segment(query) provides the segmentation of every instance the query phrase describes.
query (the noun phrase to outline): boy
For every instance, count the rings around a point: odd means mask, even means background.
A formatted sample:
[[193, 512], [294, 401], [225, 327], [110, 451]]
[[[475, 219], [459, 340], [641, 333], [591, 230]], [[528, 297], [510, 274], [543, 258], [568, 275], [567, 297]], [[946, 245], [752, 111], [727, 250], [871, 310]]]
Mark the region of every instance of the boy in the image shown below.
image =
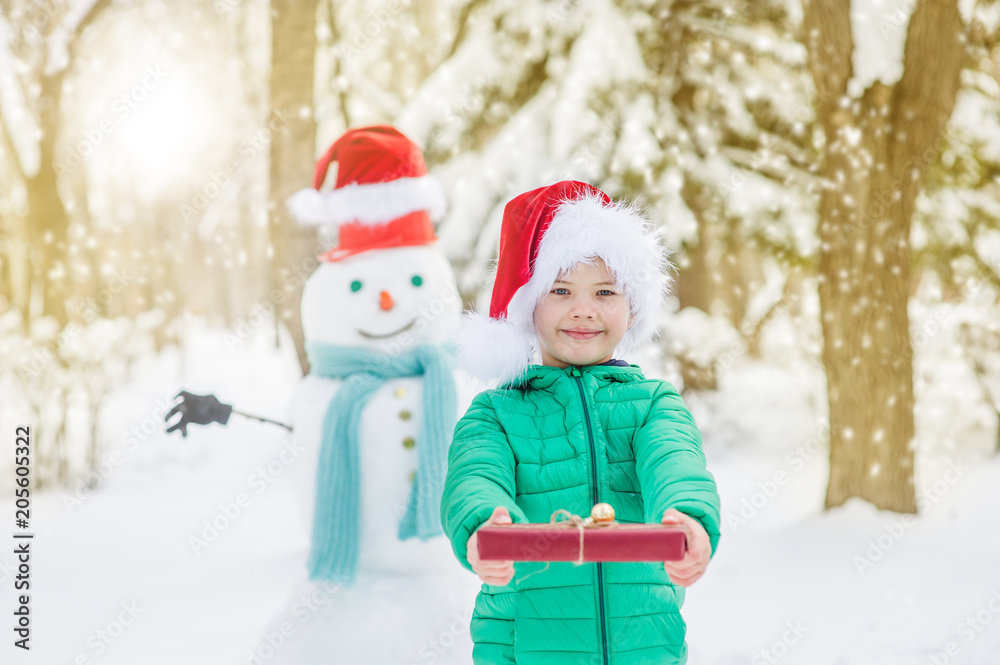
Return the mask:
[[[475, 664], [628, 665], [641, 663], [680, 664], [686, 662], [685, 625], [679, 613], [685, 588], [702, 576], [719, 540], [719, 501], [713, 477], [706, 468], [698, 430], [676, 390], [664, 381], [646, 379], [639, 368], [614, 357], [650, 338], [666, 287], [665, 259], [656, 234], [634, 209], [613, 204], [603, 192], [585, 183], [565, 181], [521, 195], [506, 205], [489, 320], [474, 314], [459, 336], [464, 368], [501, 386], [479, 394], [456, 427], [441, 506], [442, 523], [459, 561], [484, 581], [471, 622]], [[689, 551], [684, 560], [664, 563], [517, 563], [489, 561], [479, 560], [476, 531], [485, 524], [549, 522], [553, 512], [562, 508], [585, 517], [598, 501], [612, 504], [619, 522], [680, 524], [688, 531]], [[533, 351], [542, 364], [530, 364]]]

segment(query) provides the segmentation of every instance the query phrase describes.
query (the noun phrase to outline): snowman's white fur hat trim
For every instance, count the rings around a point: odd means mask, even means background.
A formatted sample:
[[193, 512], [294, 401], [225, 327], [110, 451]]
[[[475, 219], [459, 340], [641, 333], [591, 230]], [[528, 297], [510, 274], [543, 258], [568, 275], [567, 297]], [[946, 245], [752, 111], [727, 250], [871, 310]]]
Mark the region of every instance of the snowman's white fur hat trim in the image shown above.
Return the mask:
[[331, 224], [338, 225], [350, 222], [360, 222], [373, 225], [385, 223], [412, 212], [426, 210], [434, 222], [442, 218], [446, 210], [446, 199], [440, 183], [431, 175], [410, 178], [401, 178], [383, 183], [367, 184], [350, 184], [336, 189], [320, 191], [310, 187], [299, 191], [290, 198], [287, 204], [292, 215], [302, 224]]
[[542, 237], [529, 281], [518, 289], [508, 305], [506, 319], [492, 319], [474, 311], [470, 312], [455, 339], [459, 345], [462, 367], [485, 382], [501, 385], [516, 380], [538, 354], [538, 340], [533, 318], [535, 307], [549, 291], [557, 278], [580, 263], [603, 259], [616, 282], [628, 299], [633, 322], [613, 353], [617, 358], [657, 335], [656, 317], [670, 286], [668, 271], [672, 269], [661, 241], [661, 235], [634, 204], [612, 203], [606, 206], [599, 196], [587, 196], [562, 203]]

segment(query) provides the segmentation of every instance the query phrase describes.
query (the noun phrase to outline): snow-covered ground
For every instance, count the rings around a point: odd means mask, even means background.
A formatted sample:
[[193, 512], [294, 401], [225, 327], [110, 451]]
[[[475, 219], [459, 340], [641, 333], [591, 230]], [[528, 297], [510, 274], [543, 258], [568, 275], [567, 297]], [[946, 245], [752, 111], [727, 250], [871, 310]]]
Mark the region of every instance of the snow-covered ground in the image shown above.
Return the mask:
[[719, 549], [705, 577], [689, 590], [685, 607], [692, 664], [731, 665], [746, 663], [803, 663], [811, 665], [937, 665], [949, 664], [986, 665], [1000, 662], [1000, 456], [983, 456], [984, 444], [992, 444], [989, 434], [948, 454], [930, 446], [917, 452], [918, 518], [880, 510], [856, 498], [840, 508], [822, 512], [828, 467], [825, 424], [810, 411], [809, 382], [802, 382], [801, 373], [748, 362], [734, 367], [726, 376], [722, 390], [704, 402], [730, 410], [712, 412], [692, 398], [705, 435], [708, 460], [719, 485], [725, 523]]
[[[323, 591], [310, 599], [301, 588], [307, 540], [285, 472], [296, 459], [277, 455], [290, 441], [282, 429], [234, 416], [228, 427], [192, 427], [188, 439], [163, 434], [159, 422], [177, 390], [216, 394], [242, 410], [283, 420], [297, 379], [297, 367], [288, 350], [274, 351], [263, 331], [230, 350], [223, 333], [192, 332], [184, 349], [168, 351], [140, 366], [133, 383], [114, 397], [105, 414], [105, 432], [113, 444], [102, 456], [107, 478], [90, 494], [53, 491], [34, 496], [32, 560], [32, 653], [5, 645], [3, 663], [105, 665], [234, 664], [275, 662], [314, 617], [322, 618]], [[919, 450], [917, 483], [925, 511], [917, 518], [882, 512], [859, 500], [827, 512], [821, 511], [827, 472], [822, 387], [814, 368], [788, 367], [740, 358], [721, 376], [719, 393], [691, 396], [690, 403], [705, 434], [705, 450], [723, 497], [724, 535], [707, 575], [688, 591], [685, 607], [691, 665], [727, 665], [782, 662], [815, 665], [1000, 664], [1000, 457], [986, 455], [993, 433], [982, 425], [955, 446], [924, 446]], [[441, 649], [458, 649], [468, 617], [440, 611], [428, 602], [428, 648], [413, 654], [412, 663], [432, 663]], [[0, 549], [0, 612], [12, 617], [14, 558], [7, 546]], [[398, 618], [375, 627], [392, 640]], [[0, 512], [13, 518], [13, 502], [5, 491]], [[336, 654], [323, 653], [315, 663], [337, 663]], [[955, 427], [967, 414], [952, 411]], [[950, 425], [941, 418], [926, 427]]]

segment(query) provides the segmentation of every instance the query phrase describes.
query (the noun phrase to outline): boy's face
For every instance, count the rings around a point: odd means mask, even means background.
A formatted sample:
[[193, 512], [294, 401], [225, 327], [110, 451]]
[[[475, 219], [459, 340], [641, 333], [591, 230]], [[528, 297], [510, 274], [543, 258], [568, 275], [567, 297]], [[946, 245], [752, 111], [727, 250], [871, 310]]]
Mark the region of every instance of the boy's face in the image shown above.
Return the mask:
[[598, 364], [610, 360], [615, 347], [620, 343], [632, 321], [627, 297], [616, 287], [604, 261], [597, 257], [594, 264], [580, 263], [559, 278], [534, 310], [534, 322], [539, 338], [543, 365], [562, 367]]

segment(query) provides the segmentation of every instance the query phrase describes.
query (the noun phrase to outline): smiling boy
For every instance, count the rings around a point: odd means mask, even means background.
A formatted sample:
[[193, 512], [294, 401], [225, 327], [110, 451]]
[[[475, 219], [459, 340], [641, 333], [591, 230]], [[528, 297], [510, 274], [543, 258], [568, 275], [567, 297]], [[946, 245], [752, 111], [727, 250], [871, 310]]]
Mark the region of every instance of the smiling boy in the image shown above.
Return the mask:
[[631, 320], [627, 301], [611, 277], [604, 260], [598, 257], [591, 262], [580, 263], [569, 273], [556, 280], [551, 291], [545, 295], [534, 311], [534, 323], [538, 336], [543, 365], [566, 368], [571, 365], [595, 365], [610, 361], [615, 347], [623, 337]]
[[[656, 233], [635, 209], [613, 203], [603, 192], [585, 183], [565, 181], [520, 195], [505, 206], [489, 319], [473, 313], [459, 336], [463, 367], [500, 387], [480, 393], [455, 429], [441, 508], [442, 522], [458, 560], [483, 580], [471, 623], [474, 663], [637, 665], [641, 663], [681, 664], [687, 661], [686, 628], [680, 614], [685, 592], [705, 571], [719, 540], [719, 499], [713, 478], [706, 468], [699, 431], [677, 392], [669, 383], [644, 377], [638, 367], [615, 358], [652, 337], [666, 287], [665, 256]], [[520, 563], [479, 560], [476, 531], [485, 524], [545, 522], [559, 509], [586, 516], [597, 502], [611, 503], [620, 522], [680, 524], [688, 531], [689, 551], [683, 560], [663, 563]]]

